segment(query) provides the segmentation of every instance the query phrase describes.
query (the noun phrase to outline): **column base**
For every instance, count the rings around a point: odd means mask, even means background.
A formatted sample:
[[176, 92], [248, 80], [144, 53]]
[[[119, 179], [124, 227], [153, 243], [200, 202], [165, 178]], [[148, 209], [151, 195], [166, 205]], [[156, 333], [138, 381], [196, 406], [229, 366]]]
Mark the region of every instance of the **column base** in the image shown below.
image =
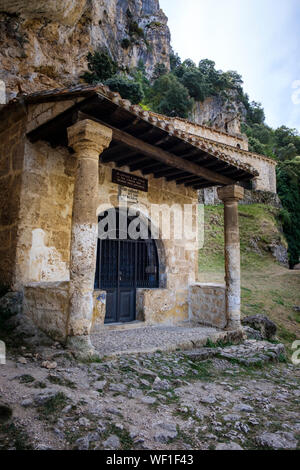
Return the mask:
[[229, 323], [225, 328], [225, 329], [232, 338], [233, 342], [235, 341], [242, 342], [246, 340], [247, 338], [247, 336], [241, 324], [239, 323]]
[[79, 359], [90, 359], [98, 357], [99, 355], [97, 351], [91, 343], [90, 336], [86, 335], [81, 336], [70, 336], [67, 338], [66, 347], [71, 350], [75, 357]]
[[242, 326], [240, 321], [229, 321], [226, 326], [225, 329], [227, 331], [231, 331], [242, 330]]

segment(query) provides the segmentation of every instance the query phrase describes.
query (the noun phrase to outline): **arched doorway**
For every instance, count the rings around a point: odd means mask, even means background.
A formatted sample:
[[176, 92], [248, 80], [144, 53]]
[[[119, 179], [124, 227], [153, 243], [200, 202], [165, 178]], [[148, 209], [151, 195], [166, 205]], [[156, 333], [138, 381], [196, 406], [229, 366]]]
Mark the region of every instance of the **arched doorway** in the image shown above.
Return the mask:
[[102, 236], [98, 238], [95, 283], [95, 289], [106, 290], [106, 308], [105, 323], [121, 323], [134, 321], [136, 318], [136, 288], [155, 288], [159, 287], [159, 265], [158, 254], [155, 240], [151, 239], [151, 234], [149, 228], [143, 230], [143, 238], [138, 238], [130, 236], [129, 226], [135, 217], [129, 215], [122, 210], [112, 209], [99, 215], [99, 222], [108, 220], [108, 216], [115, 217], [115, 222], [114, 229], [109, 232], [107, 224], [106, 235]]

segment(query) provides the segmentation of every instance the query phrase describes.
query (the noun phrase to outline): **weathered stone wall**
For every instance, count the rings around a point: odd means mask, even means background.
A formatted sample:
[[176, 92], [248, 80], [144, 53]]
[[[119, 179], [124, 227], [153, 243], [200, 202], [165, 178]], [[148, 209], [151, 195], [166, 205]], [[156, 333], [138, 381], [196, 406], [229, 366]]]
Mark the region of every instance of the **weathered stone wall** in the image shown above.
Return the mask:
[[25, 119], [24, 121], [23, 109], [18, 109], [4, 121], [0, 121], [0, 284], [12, 286], [14, 280], [15, 270], [16, 248], [19, 218], [21, 188], [25, 140], [24, 139]]
[[[66, 299], [66, 294], [61, 295], [61, 289], [66, 292], [69, 272], [71, 223], [75, 171], [77, 163], [75, 159], [66, 148], [53, 148], [44, 142], [31, 143], [22, 137], [27, 132], [44, 123], [74, 104], [70, 102], [34, 105], [29, 107], [19, 140], [22, 144], [20, 154], [23, 165], [19, 171], [20, 180], [18, 194], [21, 202], [18, 213], [18, 233], [15, 237], [15, 258], [6, 258], [4, 269], [8, 265], [17, 267], [14, 277], [14, 288], [20, 290], [27, 285], [25, 297], [28, 307], [26, 311], [44, 331], [51, 325], [51, 334], [55, 337], [54, 330], [59, 331], [64, 323], [65, 311], [58, 306]], [[138, 294], [138, 316], [142, 310], [142, 319], [149, 324], [160, 322], [169, 323], [188, 319], [188, 286], [196, 281], [198, 256], [197, 242], [187, 245], [183, 239], [174, 239], [179, 228], [171, 217], [171, 226], [170, 239], [157, 241], [160, 260], [160, 288], [153, 290], [141, 290]], [[197, 207], [197, 192], [189, 188], [148, 176], [149, 193], [139, 192], [137, 206], [146, 217], [152, 205], [164, 205], [167, 209], [174, 205], [181, 210], [184, 205], [194, 205], [194, 211]], [[119, 206], [119, 186], [111, 182], [112, 164], [99, 164], [99, 180], [98, 213], [103, 209], [103, 204]], [[102, 327], [105, 314], [105, 294], [102, 290], [94, 293], [94, 329]], [[195, 232], [197, 225], [197, 211], [189, 222], [185, 221], [185, 228], [190, 223], [190, 232]], [[12, 146], [19, 143], [16, 135], [12, 132], [13, 140]], [[47, 290], [52, 304], [48, 304]], [[46, 300], [43, 308], [43, 296]], [[125, 167], [124, 171], [130, 170]]]
[[175, 127], [179, 129], [194, 135], [218, 142], [235, 147], [240, 146], [240, 148], [247, 151], [248, 149], [248, 140], [246, 136], [241, 134], [233, 134], [207, 126], [203, 124], [198, 124], [197, 122], [193, 122], [186, 120], [178, 118], [173, 118], [172, 121]]
[[44, 283], [33, 283], [25, 286], [24, 291], [23, 310], [24, 314], [31, 318], [36, 325], [49, 336], [58, 341], [64, 342], [66, 338], [68, 309], [69, 303], [69, 282], [46, 282]]
[[179, 129], [192, 134], [225, 145], [220, 147], [219, 150], [241, 162], [249, 164], [259, 172], [259, 176], [254, 179], [255, 190], [266, 191], [273, 193], [277, 193], [276, 180], [276, 162], [273, 160], [262, 155], [256, 154], [248, 151], [248, 141], [247, 137], [241, 134], [239, 135], [235, 135], [217, 130], [181, 119], [176, 118], [171, 120], [175, 127]]
[[[281, 208], [282, 206], [279, 196], [275, 193], [267, 191], [253, 190], [244, 190], [244, 199], [238, 203], [243, 205], [258, 204], [264, 204], [271, 205], [277, 208]], [[222, 204], [218, 196], [217, 191], [217, 187], [213, 187], [211, 188], [207, 188], [203, 190], [199, 190], [199, 203], [206, 205], [215, 205]]]
[[276, 178], [276, 162], [270, 159], [265, 158], [262, 156], [260, 157], [253, 154], [243, 154], [242, 158], [245, 163], [249, 163], [253, 167], [259, 172], [259, 176], [255, 178], [253, 186], [254, 186], [254, 189], [262, 191], [268, 191], [272, 193], [277, 193]]
[[152, 325], [160, 323], [172, 325], [179, 322], [188, 320], [188, 286], [182, 286], [183, 288], [174, 290], [172, 289], [137, 289], [137, 318], [141, 321], [143, 321], [147, 324]]
[[[24, 170], [22, 175], [21, 196], [21, 202], [19, 218], [19, 226], [16, 255], [16, 268], [15, 289], [20, 289], [24, 285], [33, 282], [48, 282], [67, 281], [69, 277], [70, 236], [74, 178], [74, 174], [76, 166], [76, 161], [65, 147], [54, 149], [45, 142], [38, 142], [32, 145], [27, 139], [24, 148]], [[73, 101], [55, 104], [43, 104], [29, 107], [27, 118], [27, 132], [48, 120], [72, 105]]]
[[196, 284], [189, 287], [189, 312], [191, 320], [204, 325], [216, 327], [221, 329], [225, 328], [226, 324], [225, 292], [225, 285], [209, 284]]

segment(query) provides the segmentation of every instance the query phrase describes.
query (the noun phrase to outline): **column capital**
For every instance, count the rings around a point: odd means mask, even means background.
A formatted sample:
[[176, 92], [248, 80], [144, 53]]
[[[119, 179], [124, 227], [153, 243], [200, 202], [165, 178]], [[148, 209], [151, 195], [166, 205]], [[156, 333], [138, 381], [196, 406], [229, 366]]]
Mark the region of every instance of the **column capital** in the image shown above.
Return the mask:
[[69, 146], [73, 148], [77, 153], [88, 149], [97, 152], [99, 156], [109, 145], [112, 139], [112, 130], [103, 125], [96, 122], [92, 120], [87, 119], [85, 120], [79, 121], [67, 129], [68, 135], [68, 140]]
[[238, 201], [243, 199], [244, 197], [244, 188], [240, 186], [236, 185], [231, 185], [227, 186], [218, 188], [218, 196], [223, 202], [230, 201]]

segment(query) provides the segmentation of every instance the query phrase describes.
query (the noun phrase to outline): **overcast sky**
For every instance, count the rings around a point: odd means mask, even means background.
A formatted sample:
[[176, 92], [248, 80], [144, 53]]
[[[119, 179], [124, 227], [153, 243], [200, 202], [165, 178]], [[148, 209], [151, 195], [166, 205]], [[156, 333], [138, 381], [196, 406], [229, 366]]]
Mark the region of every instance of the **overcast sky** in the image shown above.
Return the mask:
[[273, 127], [277, 127], [283, 124], [300, 129], [300, 0], [160, 0], [160, 5], [168, 17], [171, 32], [173, 49], [179, 54], [182, 59], [190, 58], [197, 63], [202, 59], [207, 58], [215, 61], [217, 69], [228, 70], [235, 70], [243, 76], [244, 82], [244, 88], [252, 100], [261, 102], [266, 111], [266, 122]]

